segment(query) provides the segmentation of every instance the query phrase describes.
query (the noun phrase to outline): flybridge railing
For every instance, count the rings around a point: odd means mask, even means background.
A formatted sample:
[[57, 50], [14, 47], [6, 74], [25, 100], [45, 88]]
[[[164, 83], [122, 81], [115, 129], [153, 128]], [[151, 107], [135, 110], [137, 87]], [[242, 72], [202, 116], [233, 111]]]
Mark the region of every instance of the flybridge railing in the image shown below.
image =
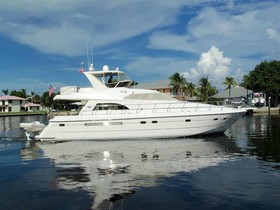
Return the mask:
[[[93, 109], [89, 110], [82, 110], [79, 115], [100, 115], [121, 114], [138, 114], [161, 113], [170, 113], [187, 112], [210, 111], [217, 110], [221, 111], [227, 107], [223, 106], [219, 106], [207, 104], [198, 103], [196, 104], [191, 104], [187, 102], [185, 103], [165, 103], [143, 104], [127, 104], [123, 105], [119, 104], [109, 104], [105, 103], [103, 104], [101, 103], [95, 106]], [[233, 108], [231, 109], [235, 109], [237, 108]]]

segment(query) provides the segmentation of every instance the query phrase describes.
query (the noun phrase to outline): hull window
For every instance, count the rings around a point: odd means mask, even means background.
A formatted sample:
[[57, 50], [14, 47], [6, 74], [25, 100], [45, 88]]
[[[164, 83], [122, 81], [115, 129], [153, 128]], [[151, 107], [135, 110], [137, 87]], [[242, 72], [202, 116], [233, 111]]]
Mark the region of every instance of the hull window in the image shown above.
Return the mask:
[[191, 122], [191, 119], [186, 119], [185, 122]]
[[85, 126], [106, 126], [117, 125], [121, 125], [124, 123], [120, 122], [98, 122], [94, 123], [84, 123]]
[[158, 121], [152, 121], [152, 123], [158, 123]]
[[217, 121], [218, 119], [219, 118], [214, 118], [214, 121]]
[[99, 122], [100, 123], [86, 123], [83, 125], [88, 126], [103, 126], [103, 123]]
[[66, 125], [64, 124], [59, 124], [60, 127], [64, 127]]
[[140, 123], [142, 124], [146, 124], [146, 121], [141, 121]]

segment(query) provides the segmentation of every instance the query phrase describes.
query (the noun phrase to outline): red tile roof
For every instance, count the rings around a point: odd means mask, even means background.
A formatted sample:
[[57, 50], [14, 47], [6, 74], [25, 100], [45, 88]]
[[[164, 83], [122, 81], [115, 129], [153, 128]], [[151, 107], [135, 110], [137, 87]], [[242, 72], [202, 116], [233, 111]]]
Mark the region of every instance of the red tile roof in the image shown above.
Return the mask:
[[3, 100], [1, 101], [6, 100], [27, 100], [25, 99], [20, 97], [14, 96], [4, 95], [6, 96], [0, 96], [0, 101]]
[[26, 107], [39, 107], [42, 105], [33, 103], [30, 102], [28, 102], [23, 105]]

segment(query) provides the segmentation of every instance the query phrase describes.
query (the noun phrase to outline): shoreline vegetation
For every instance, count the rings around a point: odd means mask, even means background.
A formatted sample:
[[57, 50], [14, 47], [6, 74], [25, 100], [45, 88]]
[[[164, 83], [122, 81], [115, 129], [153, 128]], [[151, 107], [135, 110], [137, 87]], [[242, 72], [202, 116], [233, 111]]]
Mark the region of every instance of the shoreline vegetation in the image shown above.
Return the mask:
[[47, 111], [38, 111], [34, 112], [0, 112], [0, 117], [13, 116], [21, 116], [36, 115], [47, 115]]

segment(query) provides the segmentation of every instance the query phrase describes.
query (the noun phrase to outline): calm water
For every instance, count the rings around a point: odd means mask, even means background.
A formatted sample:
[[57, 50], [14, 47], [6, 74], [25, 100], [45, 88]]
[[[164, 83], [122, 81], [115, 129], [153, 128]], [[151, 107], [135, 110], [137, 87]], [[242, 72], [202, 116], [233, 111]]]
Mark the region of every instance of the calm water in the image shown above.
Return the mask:
[[262, 116], [244, 117], [234, 124], [224, 135], [208, 137], [165, 140], [139, 141], [120, 141], [70, 142], [51, 144], [36, 142], [26, 142], [24, 134], [19, 128], [19, 123], [39, 120], [43, 122], [48, 121], [42, 116], [33, 116], [29, 117], [0, 117], [0, 209], [29, 209], [58, 209], [62, 210], [95, 209], [210, 209], [280, 209], [280, 116]]

